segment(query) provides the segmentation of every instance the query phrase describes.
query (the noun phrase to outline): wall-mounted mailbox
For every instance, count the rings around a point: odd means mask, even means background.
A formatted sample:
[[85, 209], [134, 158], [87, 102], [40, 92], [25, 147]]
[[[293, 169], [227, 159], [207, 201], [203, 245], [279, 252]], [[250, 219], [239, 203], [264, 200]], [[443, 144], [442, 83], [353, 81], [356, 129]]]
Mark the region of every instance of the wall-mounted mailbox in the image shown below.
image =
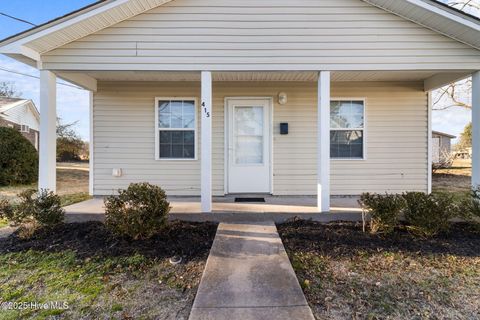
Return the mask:
[[280, 123], [280, 133], [281, 135], [285, 135], [288, 134], [288, 123]]

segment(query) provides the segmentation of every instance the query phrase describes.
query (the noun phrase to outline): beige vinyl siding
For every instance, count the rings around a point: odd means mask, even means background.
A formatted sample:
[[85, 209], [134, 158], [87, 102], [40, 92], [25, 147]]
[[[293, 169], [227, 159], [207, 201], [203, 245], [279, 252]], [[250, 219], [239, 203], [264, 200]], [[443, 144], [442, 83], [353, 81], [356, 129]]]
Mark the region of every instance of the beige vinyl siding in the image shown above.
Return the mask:
[[[98, 90], [94, 95], [93, 105], [94, 163], [94, 195], [112, 194], [119, 188], [126, 188], [129, 183], [147, 181], [162, 186], [171, 194], [185, 195], [198, 194], [199, 190], [200, 162], [193, 160], [171, 161], [163, 160], [159, 161], [155, 160], [155, 142], [154, 97], [199, 97], [199, 84], [174, 82], [168, 83], [125, 82], [103, 82], [98, 85]], [[112, 177], [112, 168], [121, 168], [123, 173], [123, 177]], [[199, 130], [196, 141], [200, 141]]]
[[[198, 82], [100, 82], [98, 91], [94, 96], [94, 150], [95, 154], [94, 173], [94, 195], [108, 194], [135, 181], [147, 181], [161, 185], [172, 195], [199, 195], [201, 153], [198, 161], [154, 161], [155, 140], [154, 123], [154, 98], [164, 96], [199, 97], [200, 86]], [[354, 195], [365, 191], [376, 192], [400, 192], [406, 190], [427, 191], [427, 97], [420, 82], [388, 83], [370, 82], [332, 83], [332, 97], [366, 98], [366, 160], [332, 160], [331, 187], [333, 195]], [[213, 159], [213, 195], [224, 195], [224, 124], [225, 118], [224, 109], [225, 97], [273, 97], [273, 190], [275, 195], [316, 195], [316, 146], [317, 88], [315, 82], [213, 82]], [[279, 106], [276, 97], [281, 90], [288, 94], [288, 104]], [[289, 122], [289, 135], [279, 135], [280, 122]], [[112, 168], [122, 168], [124, 175], [119, 178], [112, 177]], [[200, 126], [198, 122], [197, 144], [200, 142]]]
[[421, 70], [444, 69], [480, 69], [480, 56], [477, 50], [428, 29], [359, 0], [221, 0], [175, 0], [168, 3], [46, 53], [42, 57], [43, 67], [48, 69], [105, 70], [274, 70]]
[[331, 173], [332, 189], [332, 194], [358, 194], [365, 191], [374, 192], [399, 192], [407, 190], [427, 191], [428, 168], [427, 163], [427, 127], [428, 107], [427, 94], [423, 92], [422, 83], [364, 83], [360, 85], [353, 83], [341, 83], [333, 85], [332, 97], [366, 97], [366, 126], [365, 130], [366, 152], [366, 160], [346, 160], [332, 161]]

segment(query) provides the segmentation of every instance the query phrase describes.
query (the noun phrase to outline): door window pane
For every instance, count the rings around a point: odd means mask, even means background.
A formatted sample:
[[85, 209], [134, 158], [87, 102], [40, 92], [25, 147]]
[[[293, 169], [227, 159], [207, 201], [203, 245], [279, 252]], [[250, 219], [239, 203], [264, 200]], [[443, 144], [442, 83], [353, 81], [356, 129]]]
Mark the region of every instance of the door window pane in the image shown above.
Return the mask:
[[259, 164], [263, 163], [263, 147], [264, 141], [263, 130], [264, 126], [263, 111], [263, 107], [238, 106], [234, 108], [234, 134], [235, 156], [235, 164]]

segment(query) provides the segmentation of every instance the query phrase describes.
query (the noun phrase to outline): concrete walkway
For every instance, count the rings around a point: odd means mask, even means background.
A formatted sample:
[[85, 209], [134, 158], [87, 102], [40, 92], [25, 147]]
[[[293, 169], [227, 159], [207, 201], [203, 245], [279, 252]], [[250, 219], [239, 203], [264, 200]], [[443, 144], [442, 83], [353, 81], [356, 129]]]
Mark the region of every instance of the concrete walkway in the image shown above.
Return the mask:
[[12, 234], [17, 228], [8, 226], [1, 228], [0, 229], [0, 239], [3, 238], [5, 238]]
[[189, 320], [219, 319], [240, 320], [267, 319], [281, 319], [314, 320], [313, 315], [307, 303], [274, 224], [271, 220], [270, 222], [220, 223], [194, 303]]

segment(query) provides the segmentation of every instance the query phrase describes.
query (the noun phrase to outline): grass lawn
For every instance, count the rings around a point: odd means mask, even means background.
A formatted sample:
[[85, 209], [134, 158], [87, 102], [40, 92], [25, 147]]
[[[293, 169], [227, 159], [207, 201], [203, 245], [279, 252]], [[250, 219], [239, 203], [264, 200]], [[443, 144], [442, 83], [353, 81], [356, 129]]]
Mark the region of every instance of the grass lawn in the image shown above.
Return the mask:
[[[57, 193], [61, 196], [65, 197], [65, 203], [71, 204], [75, 198], [81, 201], [85, 199], [85, 194], [88, 194], [89, 178], [88, 163], [57, 163]], [[18, 193], [32, 188], [37, 189], [37, 184], [35, 183], [30, 185], [18, 185], [14, 186], [0, 187], [0, 199], [6, 199], [12, 201], [16, 201]]]
[[[27, 302], [48, 303], [57, 302], [62, 305], [66, 302], [68, 309], [40, 310], [16, 310], [0, 311], [0, 319], [48, 319], [52, 316], [58, 315], [67, 319], [187, 319], [192, 305], [193, 301], [216, 230], [216, 224], [204, 223], [172, 222], [161, 235], [145, 241], [129, 241], [115, 237], [106, 230], [102, 223], [96, 222], [61, 225], [52, 230], [39, 230], [30, 240], [21, 239], [15, 234], [5, 239], [0, 239], [0, 302]], [[175, 255], [181, 255], [182, 263], [173, 266], [168, 260]]]
[[[88, 163], [57, 163], [57, 192], [61, 198], [62, 206], [66, 206], [89, 199], [92, 197], [88, 194], [89, 176]], [[14, 202], [18, 199], [17, 194], [28, 189], [37, 188], [37, 183], [29, 185], [23, 185], [0, 187], [0, 199], [5, 199]], [[8, 223], [0, 221], [0, 228], [4, 227]]]
[[307, 221], [296, 221], [278, 225], [279, 232], [301, 285], [314, 314], [317, 319], [479, 319], [480, 312], [480, 232], [469, 226], [456, 225], [450, 234], [426, 240], [413, 237], [408, 232], [400, 230], [390, 237], [375, 236], [362, 233], [361, 226], [349, 223], [324, 225]]
[[452, 167], [447, 169], [440, 169], [435, 172], [432, 176], [432, 192], [445, 192], [454, 193], [458, 199], [468, 196], [470, 191], [471, 183], [471, 160], [458, 159], [454, 161], [454, 162]]

